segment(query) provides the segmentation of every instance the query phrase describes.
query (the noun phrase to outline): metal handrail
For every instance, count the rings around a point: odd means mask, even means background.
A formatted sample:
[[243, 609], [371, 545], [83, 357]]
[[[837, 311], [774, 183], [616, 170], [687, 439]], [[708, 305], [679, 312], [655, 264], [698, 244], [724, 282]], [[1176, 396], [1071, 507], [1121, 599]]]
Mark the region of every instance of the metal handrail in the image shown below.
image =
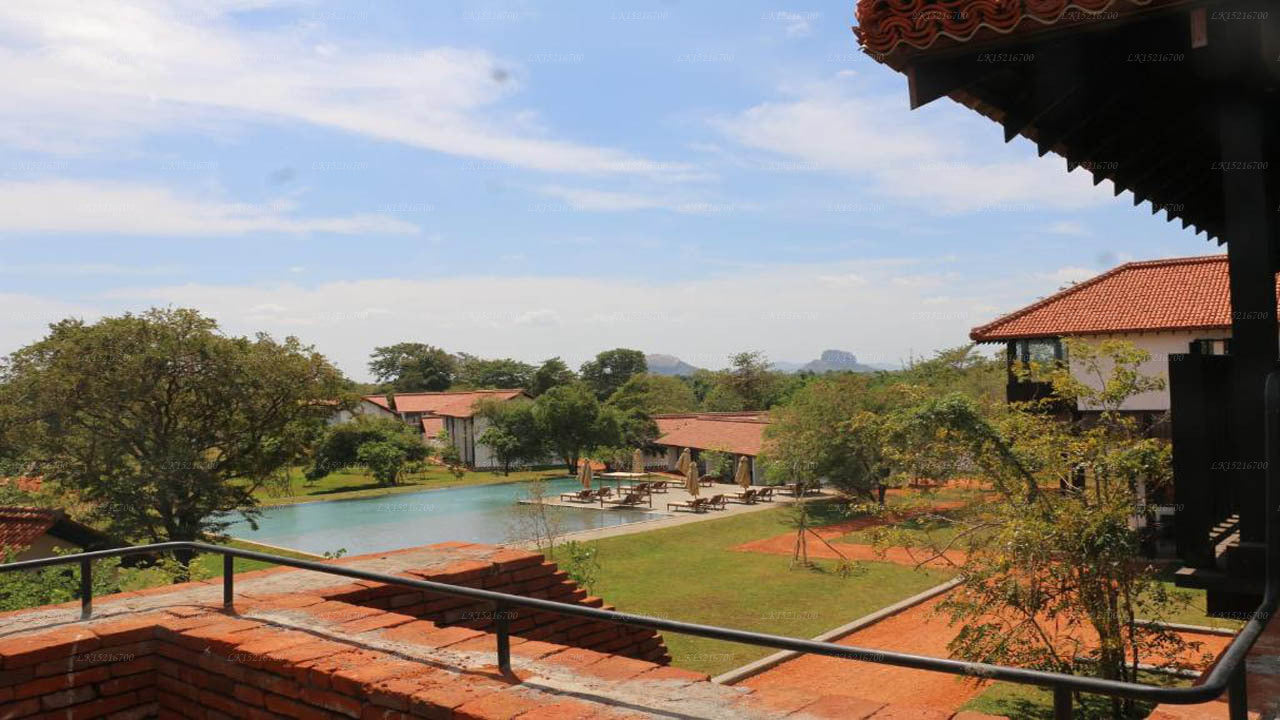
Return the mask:
[[498, 664], [502, 672], [511, 673], [509, 608], [516, 607], [751, 645], [936, 672], [1052, 688], [1056, 720], [1071, 718], [1074, 692], [1170, 704], [1193, 704], [1211, 701], [1228, 691], [1230, 720], [1245, 720], [1247, 713], [1245, 656], [1266, 627], [1280, 599], [1277, 589], [1278, 576], [1273, 560], [1280, 557], [1280, 531], [1276, 528], [1278, 493], [1275, 486], [1280, 476], [1280, 443], [1272, 441], [1280, 430], [1280, 369], [1268, 375], [1265, 388], [1267, 465], [1266, 500], [1268, 511], [1266, 527], [1267, 555], [1265, 592], [1262, 602], [1216, 663], [1194, 686], [1174, 688], [859, 647], [652, 617], [425, 580], [412, 579], [341, 566], [198, 542], [169, 542], [104, 550], [0, 565], [0, 572], [27, 570], [80, 562], [82, 620], [92, 615], [92, 562], [99, 559], [176, 550], [185, 550], [220, 554], [223, 558], [223, 607], [233, 609], [234, 582], [233, 559], [242, 558], [362, 580], [366, 580], [493, 603]]

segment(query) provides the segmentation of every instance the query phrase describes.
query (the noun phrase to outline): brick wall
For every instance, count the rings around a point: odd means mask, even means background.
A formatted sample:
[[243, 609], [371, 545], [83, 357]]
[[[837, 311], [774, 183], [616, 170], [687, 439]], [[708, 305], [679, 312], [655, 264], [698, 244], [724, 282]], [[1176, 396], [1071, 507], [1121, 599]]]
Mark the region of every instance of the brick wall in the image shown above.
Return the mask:
[[[106, 718], [117, 720], [148, 718], [198, 718], [216, 720], [292, 717], [306, 719], [448, 717], [497, 718], [556, 704], [572, 714], [573, 699], [532, 694], [493, 674], [456, 672], [365, 646], [219, 612], [178, 608], [0, 640], [0, 720]], [[589, 657], [603, 668], [615, 662], [630, 675], [659, 671], [654, 678], [696, 680], [706, 677], [635, 660], [592, 653]], [[404, 617], [400, 638], [414, 636], [434, 642], [451, 633]], [[550, 648], [541, 642], [516, 644], [516, 654], [531, 653], [548, 662], [568, 662], [550, 658], [558, 652], [585, 652], [579, 649]], [[568, 655], [573, 664], [583, 663], [582, 656]], [[482, 635], [474, 630], [453, 640]], [[578, 713], [592, 710], [579, 702]]]
[[[613, 609], [599, 598], [590, 596], [553, 563], [547, 562], [541, 554], [508, 548], [485, 559], [451, 564], [443, 568], [410, 570], [404, 574], [416, 578], [580, 605]], [[659, 633], [653, 630], [517, 608], [509, 612], [510, 630], [517, 637], [589, 649], [662, 664], [670, 663], [670, 656]], [[321, 595], [327, 599], [384, 610], [428, 620], [442, 626], [457, 626], [492, 631], [494, 623], [493, 608], [486, 603], [376, 583], [358, 583], [331, 589]]]

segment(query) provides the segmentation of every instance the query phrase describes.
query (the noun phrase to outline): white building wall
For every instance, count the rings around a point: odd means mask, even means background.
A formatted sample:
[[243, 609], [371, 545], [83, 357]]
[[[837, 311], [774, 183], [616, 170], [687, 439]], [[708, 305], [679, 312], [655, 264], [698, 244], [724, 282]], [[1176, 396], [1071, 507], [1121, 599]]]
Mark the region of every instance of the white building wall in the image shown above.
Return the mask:
[[[1082, 338], [1092, 345], [1109, 340], [1120, 340], [1128, 342], [1150, 354], [1150, 359], [1139, 367], [1139, 371], [1145, 375], [1162, 377], [1167, 385], [1161, 390], [1138, 394], [1126, 400], [1120, 409], [1130, 411], [1167, 411], [1170, 406], [1168, 382], [1168, 360], [1170, 355], [1188, 353], [1192, 341], [1202, 339], [1218, 339], [1231, 337], [1229, 331], [1217, 330], [1201, 330], [1152, 333], [1122, 334]], [[1068, 355], [1068, 363], [1073, 376], [1079, 381], [1095, 388], [1100, 388], [1102, 382], [1097, 375], [1089, 373]], [[1104, 379], [1110, 374], [1110, 363], [1100, 363], [1099, 372]], [[1095, 410], [1099, 408], [1081, 402], [1078, 410]]]
[[365, 415], [370, 415], [380, 417], [397, 417], [394, 413], [376, 404], [366, 400], [362, 400], [351, 410], [342, 409], [338, 412], [333, 414], [327, 422], [329, 426], [345, 423], [353, 420], [356, 416]]
[[53, 557], [62, 552], [78, 552], [84, 549], [74, 544], [54, 537], [46, 533], [37, 538], [27, 549], [16, 555], [15, 561], [42, 559]]

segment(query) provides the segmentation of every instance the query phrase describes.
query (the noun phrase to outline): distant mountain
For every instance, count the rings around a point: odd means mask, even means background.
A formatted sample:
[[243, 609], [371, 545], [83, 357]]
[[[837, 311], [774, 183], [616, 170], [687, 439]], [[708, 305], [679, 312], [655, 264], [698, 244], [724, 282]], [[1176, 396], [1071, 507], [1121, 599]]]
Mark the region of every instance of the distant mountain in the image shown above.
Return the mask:
[[646, 359], [649, 372], [656, 375], [687, 376], [693, 375], [699, 368], [689, 364], [674, 356], [665, 354], [647, 354]]
[[892, 367], [878, 366], [859, 363], [855, 355], [849, 352], [840, 350], [825, 350], [818, 359], [803, 363], [781, 361], [773, 364], [775, 369], [785, 372], [807, 372], [820, 373], [840, 371], [865, 372], [874, 372], [881, 369], [890, 369]]

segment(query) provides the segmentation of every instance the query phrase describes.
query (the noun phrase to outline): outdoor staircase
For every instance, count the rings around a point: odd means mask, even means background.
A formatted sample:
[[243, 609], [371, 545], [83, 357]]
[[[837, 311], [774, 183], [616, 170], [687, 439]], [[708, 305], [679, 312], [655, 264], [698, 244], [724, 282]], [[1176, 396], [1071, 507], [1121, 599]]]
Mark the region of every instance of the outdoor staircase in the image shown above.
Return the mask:
[[1180, 587], [1210, 590], [1207, 609], [1210, 615], [1233, 616], [1250, 612], [1257, 607], [1257, 599], [1261, 594], [1263, 581], [1260, 575], [1248, 572], [1246, 566], [1253, 554], [1241, 551], [1241, 545], [1239, 528], [1240, 519], [1237, 513], [1220, 520], [1209, 532], [1210, 544], [1214, 549], [1213, 567], [1183, 567], [1176, 572], [1174, 583]]

